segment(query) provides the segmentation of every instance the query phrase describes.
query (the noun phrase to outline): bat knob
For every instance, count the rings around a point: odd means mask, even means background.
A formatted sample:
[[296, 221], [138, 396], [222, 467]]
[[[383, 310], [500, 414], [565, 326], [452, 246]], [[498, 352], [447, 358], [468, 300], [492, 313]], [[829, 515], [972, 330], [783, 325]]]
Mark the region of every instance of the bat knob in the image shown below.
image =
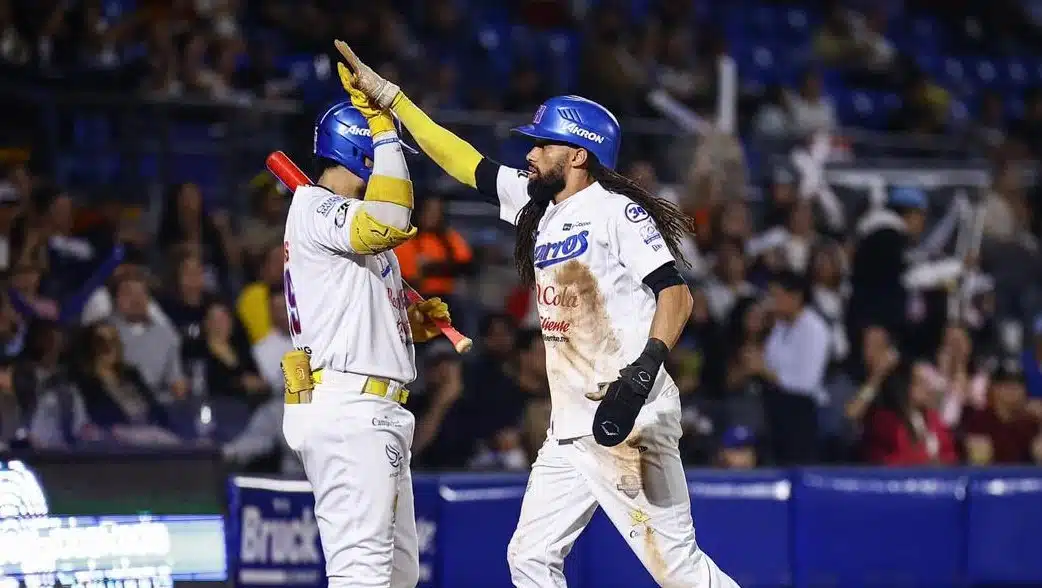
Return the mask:
[[470, 351], [473, 345], [473, 341], [468, 337], [464, 337], [457, 342], [456, 342], [454, 346], [456, 351], [460, 354], [464, 354]]

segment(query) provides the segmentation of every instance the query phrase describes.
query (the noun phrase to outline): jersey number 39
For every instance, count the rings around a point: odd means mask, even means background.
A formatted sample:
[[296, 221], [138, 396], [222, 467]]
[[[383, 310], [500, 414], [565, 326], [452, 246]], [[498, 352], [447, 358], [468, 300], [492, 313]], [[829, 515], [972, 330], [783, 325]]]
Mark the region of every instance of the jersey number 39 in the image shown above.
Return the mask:
[[287, 267], [284, 271], [284, 292], [287, 305], [289, 326], [293, 335], [300, 336], [302, 331], [299, 314], [297, 307], [294, 290], [289, 270]]

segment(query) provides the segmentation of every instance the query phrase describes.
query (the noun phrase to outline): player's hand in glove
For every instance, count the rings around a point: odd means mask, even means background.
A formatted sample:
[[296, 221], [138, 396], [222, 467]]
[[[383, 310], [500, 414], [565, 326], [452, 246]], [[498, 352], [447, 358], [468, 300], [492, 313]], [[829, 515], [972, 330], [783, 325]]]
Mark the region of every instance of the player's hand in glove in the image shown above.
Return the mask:
[[399, 92], [399, 87], [383, 78], [358, 58], [347, 44], [337, 39], [335, 46], [347, 62], [354, 74], [354, 86], [368, 96], [374, 106], [384, 110], [389, 109], [392, 102]]
[[352, 73], [344, 63], [338, 61], [337, 70], [343, 87], [348, 93], [352, 104], [367, 120], [374, 142], [380, 134], [391, 131], [395, 131], [394, 121], [389, 111], [381, 109], [375, 106], [364, 92], [358, 88], [358, 75]]
[[433, 297], [410, 305], [407, 310], [414, 342], [423, 343], [435, 338], [441, 334], [440, 330], [434, 323], [435, 319], [439, 320], [452, 321], [447, 304], [437, 297]]
[[621, 370], [619, 378], [597, 392], [585, 394], [589, 400], [600, 400], [593, 422], [593, 435], [598, 444], [609, 447], [618, 445], [626, 439], [632, 431], [639, 412], [649, 396], [660, 369], [668, 354], [668, 348], [663, 341], [652, 338], [648, 342], [642, 354], [632, 363]]

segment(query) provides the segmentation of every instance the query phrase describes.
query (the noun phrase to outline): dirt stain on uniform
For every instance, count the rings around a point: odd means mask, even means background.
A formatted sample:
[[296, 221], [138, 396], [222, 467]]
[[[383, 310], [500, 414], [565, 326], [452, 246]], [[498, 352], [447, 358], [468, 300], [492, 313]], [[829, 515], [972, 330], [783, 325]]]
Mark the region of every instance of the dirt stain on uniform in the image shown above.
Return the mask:
[[570, 323], [566, 340], [555, 346], [561, 360], [576, 371], [590, 378], [594, 378], [594, 358], [615, 355], [621, 350], [621, 345], [613, 329], [603, 294], [599, 290], [595, 277], [587, 267], [578, 261], [574, 260], [565, 263], [553, 273], [552, 281], [559, 290], [566, 290], [575, 294], [579, 302], [575, 307], [558, 308], [554, 319]]
[[[643, 513], [650, 506], [657, 506], [648, 495], [649, 472], [645, 457], [648, 448], [643, 443], [640, 429], [635, 429], [624, 442], [614, 447], [606, 448], [612, 460], [613, 469], [619, 481], [620, 493], [624, 487], [629, 490], [628, 486], [635, 478], [639, 490], [635, 497], [623, 491], [630, 500], [631, 511]], [[643, 527], [641, 534], [643, 545], [645, 563], [653, 577], [658, 581], [668, 577], [668, 569], [657, 533], [652, 525], [654, 521], [649, 517], [643, 517], [640, 521], [634, 520], [633, 523]]]

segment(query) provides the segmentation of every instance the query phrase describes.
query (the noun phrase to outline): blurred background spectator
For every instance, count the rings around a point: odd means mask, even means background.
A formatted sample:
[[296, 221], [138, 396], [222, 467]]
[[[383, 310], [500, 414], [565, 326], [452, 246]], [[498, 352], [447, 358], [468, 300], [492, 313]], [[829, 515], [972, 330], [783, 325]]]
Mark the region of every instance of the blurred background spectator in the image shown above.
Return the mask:
[[[444, 123], [496, 159], [522, 167], [527, 146], [504, 133], [552, 94], [575, 93], [600, 101], [618, 115], [625, 131], [619, 170], [693, 216], [695, 231], [683, 245], [695, 310], [667, 365], [682, 394], [685, 461], [730, 468], [809, 463], [1042, 463], [1042, 309], [1038, 159], [1042, 151], [1042, 37], [1026, 2], [807, 2], [766, 0], [617, 2], [327, 1], [0, 0], [0, 71], [4, 81], [0, 141], [0, 446], [218, 445], [234, 468], [300, 473], [281, 441], [280, 355], [291, 346], [282, 294], [283, 228], [288, 194], [260, 167], [267, 153], [280, 149], [307, 163], [315, 112], [343, 95], [335, 79], [332, 39], [342, 37]], [[445, 297], [458, 324], [478, 341], [477, 352], [462, 358], [441, 342], [419, 347], [420, 373], [407, 406], [417, 414], [416, 463], [428, 468], [525, 469], [545, 438], [550, 402], [541, 333], [533, 292], [513, 280], [513, 234], [496, 213], [419, 156], [408, 161], [417, 194], [417, 238], [397, 249], [404, 276], [425, 295]]]

